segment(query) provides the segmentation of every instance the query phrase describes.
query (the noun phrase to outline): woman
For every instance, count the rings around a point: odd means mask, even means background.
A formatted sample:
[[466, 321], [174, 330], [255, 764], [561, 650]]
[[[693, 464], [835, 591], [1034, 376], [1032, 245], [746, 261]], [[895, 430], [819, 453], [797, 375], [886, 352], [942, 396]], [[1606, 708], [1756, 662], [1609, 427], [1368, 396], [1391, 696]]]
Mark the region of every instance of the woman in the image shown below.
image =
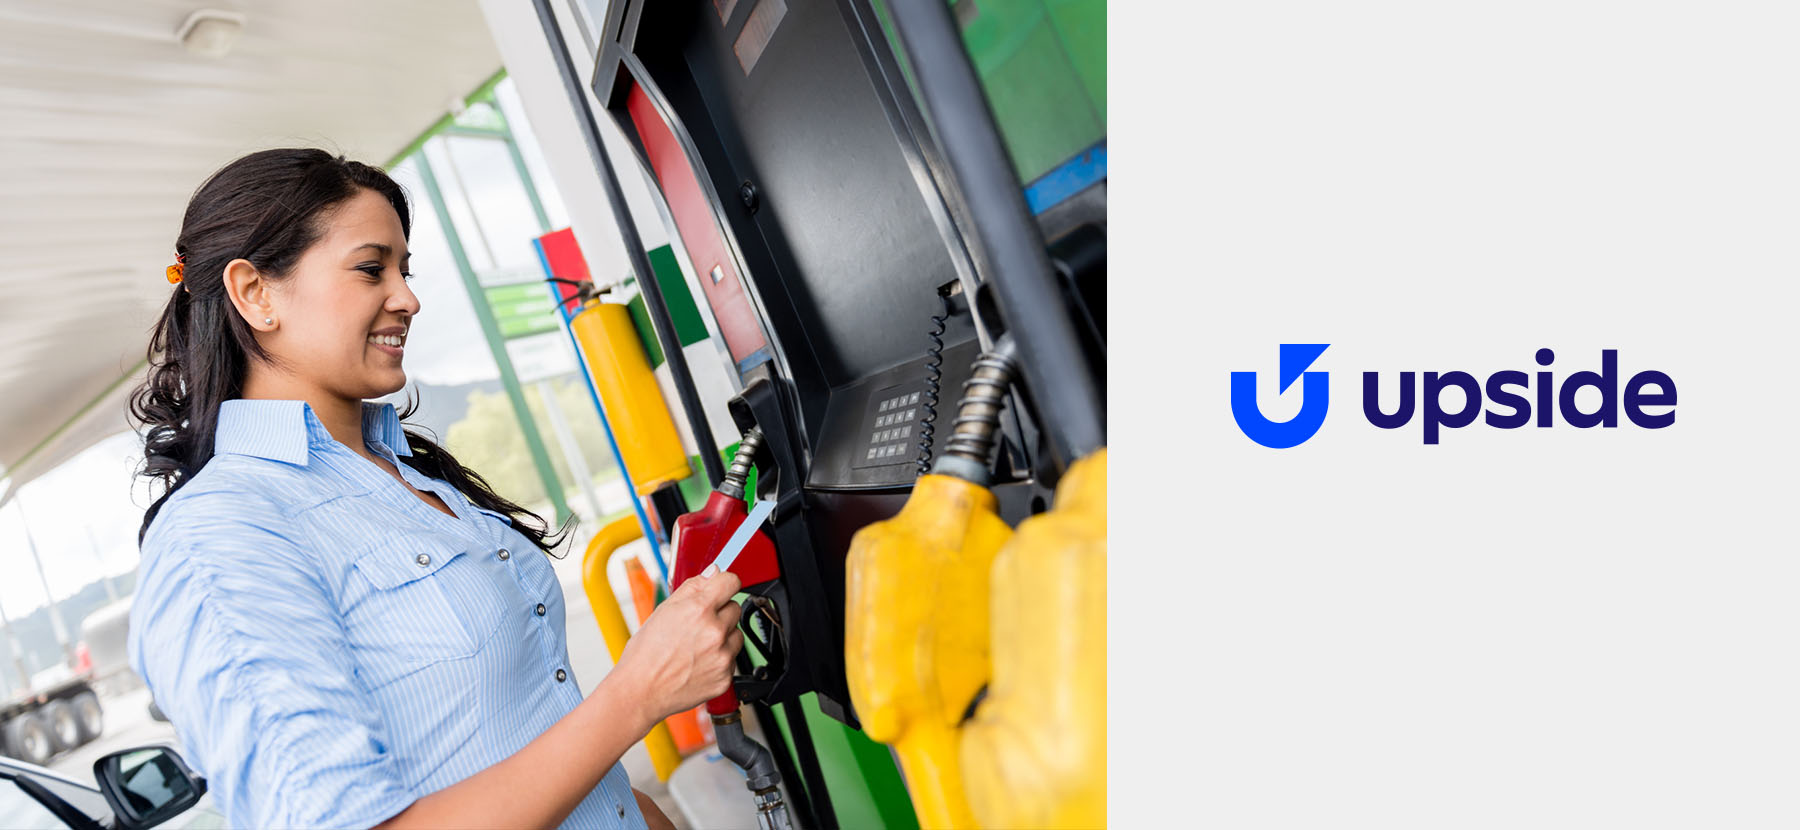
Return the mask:
[[420, 303], [407, 285], [410, 212], [401, 188], [377, 169], [317, 150], [282, 149], [253, 153], [219, 170], [192, 196], [177, 243], [170, 300], [151, 338], [149, 379], [132, 397], [133, 414], [147, 426], [145, 474], [165, 484], [140, 530], [142, 564], [130, 622], [130, 656], [236, 827], [671, 826], [665, 815], [631, 786], [618, 759], [656, 723], [726, 690], [741, 636], [735, 629], [737, 577], [728, 573], [688, 582], [651, 615], [604, 681], [584, 701], [568, 664], [561, 590], [544, 553], [557, 543], [543, 520], [502, 497], [432, 441], [404, 429], [392, 406], [365, 402], [403, 388], [405, 339]]

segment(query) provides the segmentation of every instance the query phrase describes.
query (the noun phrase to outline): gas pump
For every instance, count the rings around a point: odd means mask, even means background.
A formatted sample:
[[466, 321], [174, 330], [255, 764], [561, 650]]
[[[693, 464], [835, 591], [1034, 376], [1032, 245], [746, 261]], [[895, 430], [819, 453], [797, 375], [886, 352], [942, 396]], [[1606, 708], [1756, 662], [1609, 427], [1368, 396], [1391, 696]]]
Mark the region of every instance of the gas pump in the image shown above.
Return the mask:
[[[1104, 3], [955, 5], [936, 0], [684, 0], [610, 4], [596, 27], [591, 75], [560, 53], [557, 67], [636, 272], [651, 273], [616, 177], [643, 174], [651, 180], [698, 306], [723, 341], [719, 356], [738, 390], [726, 405], [743, 439], [730, 471], [706, 471], [714, 490], [701, 508], [674, 519], [672, 581], [703, 570], [759, 502], [769, 511], [732, 567], [746, 583], [745, 636], [765, 662], [742, 661], [731, 693], [707, 705], [761, 805], [781, 781], [793, 799], [792, 821], [808, 828], [1104, 824], [1105, 776], [1104, 656], [1106, 175], [1104, 42], [1057, 18], [1075, 6], [1104, 20]], [[705, 427], [660, 295], [644, 297], [690, 426]], [[1063, 86], [991, 108], [968, 51], [992, 66]], [[738, 744], [731, 719], [740, 709], [783, 712], [785, 730], [763, 728], [768, 747]], [[549, 43], [566, 43], [545, 0], [536, 0]], [[710, 431], [693, 428], [702, 461], [719, 462]], [[631, 152], [609, 154], [600, 130], [619, 129]], [[1054, 589], [1055, 612], [1043, 612], [1036, 592]], [[1036, 569], [1075, 584], [1047, 584]]]

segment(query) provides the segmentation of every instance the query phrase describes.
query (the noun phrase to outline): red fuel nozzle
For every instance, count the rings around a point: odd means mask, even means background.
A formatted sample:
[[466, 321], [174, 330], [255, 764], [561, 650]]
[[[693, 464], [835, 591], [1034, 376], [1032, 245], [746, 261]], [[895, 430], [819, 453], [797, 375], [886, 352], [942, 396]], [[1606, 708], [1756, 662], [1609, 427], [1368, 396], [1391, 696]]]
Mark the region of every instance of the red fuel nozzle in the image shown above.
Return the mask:
[[[725, 544], [747, 517], [746, 503], [720, 490], [711, 494], [706, 504], [700, 510], [681, 515], [675, 522], [675, 562], [671, 577], [673, 587], [678, 587], [689, 578], [698, 574], [714, 561]], [[757, 530], [727, 570], [738, 575], [745, 589], [777, 579], [781, 575], [774, 545], [763, 531]]]
[[[677, 517], [673, 533], [675, 560], [671, 576], [672, 590], [709, 567], [748, 517], [744, 489], [752, 459], [761, 442], [761, 432], [754, 427], [745, 434], [723, 482], [700, 510]], [[735, 687], [707, 702], [719, 752], [746, 772], [746, 784], [755, 800], [760, 830], [793, 830], [780, 790], [780, 777], [770, 751], [744, 734]], [[773, 542], [758, 528], [726, 570], [738, 575], [745, 591], [776, 580], [781, 573]]]
[[[761, 434], [753, 428], [744, 438], [724, 481], [701, 509], [678, 517], [673, 530], [675, 559], [671, 576], [672, 590], [713, 563], [726, 543], [748, 516], [743, 489], [752, 456], [760, 444]], [[727, 569], [738, 575], [745, 589], [773, 581], [781, 576], [773, 542], [758, 529]], [[707, 703], [709, 714], [722, 715], [738, 711], [739, 703], [733, 689]]]

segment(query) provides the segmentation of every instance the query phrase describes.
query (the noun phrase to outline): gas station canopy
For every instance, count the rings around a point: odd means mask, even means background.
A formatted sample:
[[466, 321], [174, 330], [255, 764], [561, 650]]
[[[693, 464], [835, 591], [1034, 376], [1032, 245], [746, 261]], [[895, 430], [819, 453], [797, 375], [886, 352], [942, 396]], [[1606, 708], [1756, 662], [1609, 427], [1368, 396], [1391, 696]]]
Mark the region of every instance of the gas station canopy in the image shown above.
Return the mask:
[[308, 0], [211, 0], [212, 22], [197, 25], [189, 19], [210, 4], [193, 0], [8, 0], [0, 15], [0, 263], [0, 505], [21, 486], [96, 442], [127, 429], [126, 396], [142, 375], [149, 333], [171, 289], [164, 277], [187, 199], [208, 174], [246, 152], [277, 146], [320, 146], [365, 162], [386, 164], [501, 67], [501, 60], [475, 0]]

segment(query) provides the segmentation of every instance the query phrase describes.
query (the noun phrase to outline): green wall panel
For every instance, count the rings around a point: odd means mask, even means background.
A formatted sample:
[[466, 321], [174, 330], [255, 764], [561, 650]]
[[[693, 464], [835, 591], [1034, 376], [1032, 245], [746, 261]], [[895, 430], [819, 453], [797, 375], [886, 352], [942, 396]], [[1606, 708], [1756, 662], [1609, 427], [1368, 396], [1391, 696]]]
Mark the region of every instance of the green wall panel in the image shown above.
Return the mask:
[[[962, 30], [964, 43], [978, 72], [1021, 183], [1028, 184], [1106, 137], [1106, 0], [947, 0]], [[896, 55], [903, 55], [883, 0], [874, 0], [878, 18]], [[908, 85], [913, 85], [912, 73], [901, 58]]]
[[[869, 828], [873, 830], [918, 830], [917, 817], [889, 748], [869, 739], [860, 731], [851, 729], [822, 712], [813, 693], [801, 696], [800, 702], [840, 828]], [[783, 714], [777, 718], [785, 741], [792, 747], [792, 738]], [[782, 704], [778, 709], [794, 704]]]
[[[708, 334], [699, 313], [695, 299], [689, 290], [670, 246], [664, 245], [648, 252], [648, 256], [676, 329], [681, 344], [685, 347], [708, 339]], [[653, 369], [662, 365], [665, 358], [660, 344], [651, 325], [641, 293], [628, 302], [627, 310], [650, 359], [650, 364]]]

